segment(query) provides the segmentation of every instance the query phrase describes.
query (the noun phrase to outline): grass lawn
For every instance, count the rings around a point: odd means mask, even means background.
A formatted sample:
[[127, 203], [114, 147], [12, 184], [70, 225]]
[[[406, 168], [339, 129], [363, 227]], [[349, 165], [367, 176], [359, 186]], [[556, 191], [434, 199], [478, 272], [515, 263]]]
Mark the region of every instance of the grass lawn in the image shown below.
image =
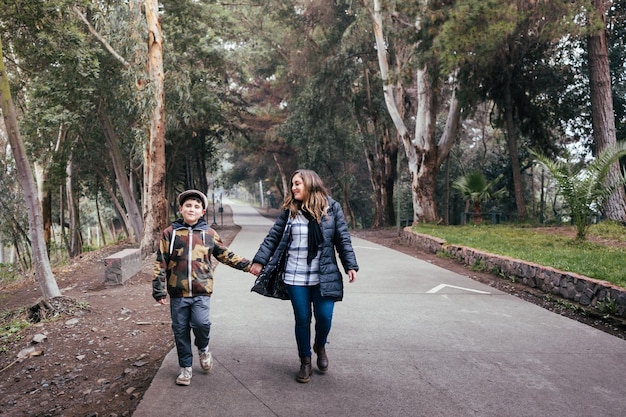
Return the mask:
[[[527, 226], [505, 225], [476, 225], [448, 226], [421, 224], [413, 227], [414, 231], [443, 239], [448, 243], [465, 246], [492, 253], [511, 257], [605, 281], [626, 288], [626, 227], [617, 224], [603, 223], [591, 227], [588, 240], [581, 242], [574, 239], [571, 235], [572, 228], [565, 226], [561, 228], [532, 228]], [[597, 243], [600, 239], [606, 243]]]

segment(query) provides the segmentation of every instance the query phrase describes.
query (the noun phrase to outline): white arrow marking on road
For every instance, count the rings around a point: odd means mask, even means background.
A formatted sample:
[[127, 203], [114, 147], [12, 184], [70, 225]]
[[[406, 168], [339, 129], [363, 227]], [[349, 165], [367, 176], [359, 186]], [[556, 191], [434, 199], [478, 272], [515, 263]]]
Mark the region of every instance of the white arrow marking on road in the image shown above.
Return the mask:
[[437, 286], [426, 292], [427, 293], [436, 293], [446, 287], [454, 288], [467, 291], [474, 292], [482, 294], [490, 294], [490, 292], [488, 292], [477, 290], [461, 287], [450, 285], [445, 284], [441, 284]]

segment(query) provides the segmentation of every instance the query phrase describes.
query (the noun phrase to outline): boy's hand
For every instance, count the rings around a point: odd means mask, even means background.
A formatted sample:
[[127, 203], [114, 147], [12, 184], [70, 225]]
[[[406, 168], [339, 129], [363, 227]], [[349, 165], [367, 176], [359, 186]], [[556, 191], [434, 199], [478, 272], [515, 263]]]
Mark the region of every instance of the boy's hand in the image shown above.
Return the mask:
[[257, 276], [259, 275], [262, 270], [263, 266], [261, 264], [257, 263], [253, 263], [251, 267], [249, 272], [254, 275]]

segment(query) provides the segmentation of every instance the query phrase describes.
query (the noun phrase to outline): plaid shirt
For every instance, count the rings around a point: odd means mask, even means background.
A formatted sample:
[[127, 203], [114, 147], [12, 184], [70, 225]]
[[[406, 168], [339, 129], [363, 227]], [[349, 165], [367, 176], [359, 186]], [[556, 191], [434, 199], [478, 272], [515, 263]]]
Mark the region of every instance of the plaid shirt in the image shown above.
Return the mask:
[[291, 233], [292, 238], [290, 246], [288, 249], [284, 274], [284, 282], [289, 285], [310, 286], [319, 284], [319, 268], [320, 250], [309, 266], [307, 263], [308, 221], [300, 211], [297, 216], [292, 220]]

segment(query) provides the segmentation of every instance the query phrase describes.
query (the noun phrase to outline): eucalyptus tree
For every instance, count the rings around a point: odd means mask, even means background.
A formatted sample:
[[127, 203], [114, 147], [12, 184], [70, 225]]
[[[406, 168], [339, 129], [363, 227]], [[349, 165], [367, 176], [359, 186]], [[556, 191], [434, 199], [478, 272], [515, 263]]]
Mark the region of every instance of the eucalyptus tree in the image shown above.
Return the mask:
[[383, 88], [383, 93], [386, 105], [406, 154], [410, 173], [413, 204], [413, 222], [434, 222], [438, 220], [438, 213], [436, 203], [436, 180], [441, 165], [448, 155], [458, 132], [461, 108], [455, 92], [456, 88], [454, 77], [447, 91], [447, 117], [440, 138], [436, 137], [436, 122], [438, 113], [443, 107], [438, 96], [440, 91], [446, 91], [445, 86], [439, 76], [438, 60], [433, 53], [420, 53], [420, 48], [425, 51], [432, 42], [432, 33], [426, 26], [434, 27], [427, 21], [432, 15], [427, 12], [425, 1], [416, 0], [405, 3], [385, 3], [379, 0], [373, 0], [373, 7], [369, 7], [368, 2], [361, 0], [362, 5], [368, 8], [371, 18]]
[[[21, 115], [21, 126], [27, 134], [27, 140], [22, 145], [31, 161], [16, 159], [19, 169], [30, 171], [29, 162], [31, 163], [39, 181], [39, 190], [32, 191], [25, 185], [24, 192], [30, 212], [36, 219], [30, 222], [29, 233], [36, 234], [36, 239], [30, 239], [39, 280], [54, 281], [54, 276], [48, 276], [49, 262], [46, 255], [45, 262], [40, 253], [40, 241], [48, 242], [50, 223], [50, 191], [53, 177], [49, 175], [61, 161], [66, 134], [73, 121], [69, 113], [60, 103], [72, 100], [74, 96], [83, 96], [85, 91], [67, 79], [62, 83], [54, 83], [67, 75], [67, 67], [73, 67], [73, 81], [92, 70], [89, 54], [82, 47], [80, 38], [66, 18], [67, 5], [61, 1], [51, 2], [32, 2], [27, 5], [20, 5], [9, 1], [2, 4], [3, 15], [0, 19], [3, 37], [7, 40], [10, 50], [11, 64], [20, 88], [15, 89]], [[56, 283], [43, 283], [42, 290], [44, 297], [57, 296]], [[48, 102], [53, 104], [49, 108], [38, 107], [38, 98], [43, 96], [56, 97]], [[47, 122], [40, 124], [34, 123], [29, 126], [29, 122], [38, 118]], [[43, 231], [38, 230], [41, 215]], [[31, 201], [33, 192], [35, 197], [41, 196], [35, 201]], [[14, 143], [13, 148], [17, 153], [19, 146]], [[40, 129], [29, 129], [36, 124]], [[31, 172], [22, 175], [33, 176]], [[65, 88], [57, 89], [60, 84]], [[55, 181], [62, 177], [56, 176]]]
[[3, 45], [0, 37], [0, 105], [7, 130], [8, 138], [16, 164], [18, 179], [24, 191], [24, 197], [29, 219], [29, 236], [30, 236], [36, 275], [44, 298], [53, 298], [61, 295], [51, 268], [43, 233], [43, 220], [41, 207], [34, 178], [22, 140], [20, 135], [17, 118], [11, 95], [9, 80], [4, 61]]
[[[592, 0], [589, 22], [592, 32], [589, 36], [587, 42], [591, 112], [594, 141], [597, 153], [616, 145], [616, 136], [615, 115], [613, 105], [611, 75], [609, 65], [609, 49], [607, 43], [607, 6], [613, 3], [609, 0]], [[617, 187], [605, 202], [604, 209], [605, 215], [610, 219], [626, 223], [626, 194], [623, 187]], [[610, 169], [607, 180], [615, 182], [621, 176], [619, 160], [616, 160]], [[593, 26], [596, 21], [603, 22], [595, 31]]]
[[139, 141], [143, 144], [142, 185], [142, 208], [143, 218], [141, 244], [142, 253], [146, 254], [154, 251], [158, 243], [160, 232], [166, 223], [167, 209], [165, 195], [165, 112], [163, 56], [163, 37], [161, 29], [159, 6], [156, 0], [134, 0], [121, 4], [109, 4], [105, 2], [94, 2], [86, 8], [87, 13], [79, 7], [72, 8], [76, 15], [82, 20], [93, 35], [127, 71], [129, 81], [133, 81], [137, 90], [136, 99], [132, 104], [138, 108], [137, 114], [141, 116], [137, 123], [136, 133]]
[[[58, 104], [69, 98], [61, 92], [55, 91], [54, 81], [47, 79], [53, 66], [56, 67], [53, 74], [63, 73], [68, 62], [75, 60], [74, 48], [68, 47], [77, 45], [76, 39], [59, 17], [60, 13], [53, 4], [35, 3], [23, 8], [6, 5], [2, 8], [6, 12], [2, 18], [4, 33], [11, 52], [12, 61], [16, 73], [20, 79], [20, 88], [15, 89], [15, 97], [21, 112], [20, 116], [21, 132], [25, 138], [25, 147], [32, 165], [38, 185], [39, 199], [41, 204], [44, 229], [43, 236], [47, 246], [49, 245], [51, 225], [51, 195], [50, 190], [55, 188], [53, 184], [54, 179], [50, 177], [53, 165], [61, 157], [67, 124], [71, 124], [67, 113]], [[45, 95], [53, 91], [57, 99], [50, 107], [46, 108], [47, 102], [38, 108], [39, 98], [38, 90]], [[49, 123], [28, 123], [35, 118], [39, 115], [39, 119], [47, 118]], [[37, 82], [45, 78], [49, 85]], [[60, 122], [65, 118], [66, 123], [63, 129]], [[29, 128], [37, 124], [39, 130]]]
[[374, 211], [371, 224], [374, 228], [396, 224], [395, 189], [398, 180], [400, 143], [397, 138], [395, 128], [385, 106], [384, 97], [380, 93], [382, 89], [382, 81], [379, 75], [377, 55], [371, 37], [371, 24], [368, 14], [358, 8], [352, 12], [355, 16], [354, 20], [345, 30], [341, 39], [341, 46], [337, 59], [350, 64], [339, 75], [349, 83], [345, 96], [352, 102], [353, 121], [367, 166], [373, 195]]
[[147, 24], [147, 77], [149, 81], [148, 91], [153, 102], [149, 122], [149, 135], [145, 143], [143, 173], [143, 197], [142, 201], [144, 221], [141, 248], [144, 254], [152, 253], [157, 249], [162, 229], [167, 225], [167, 209], [165, 195], [165, 101], [164, 84], [165, 72], [163, 66], [163, 35], [161, 29], [159, 5], [158, 0], [145, 0], [145, 17]]

